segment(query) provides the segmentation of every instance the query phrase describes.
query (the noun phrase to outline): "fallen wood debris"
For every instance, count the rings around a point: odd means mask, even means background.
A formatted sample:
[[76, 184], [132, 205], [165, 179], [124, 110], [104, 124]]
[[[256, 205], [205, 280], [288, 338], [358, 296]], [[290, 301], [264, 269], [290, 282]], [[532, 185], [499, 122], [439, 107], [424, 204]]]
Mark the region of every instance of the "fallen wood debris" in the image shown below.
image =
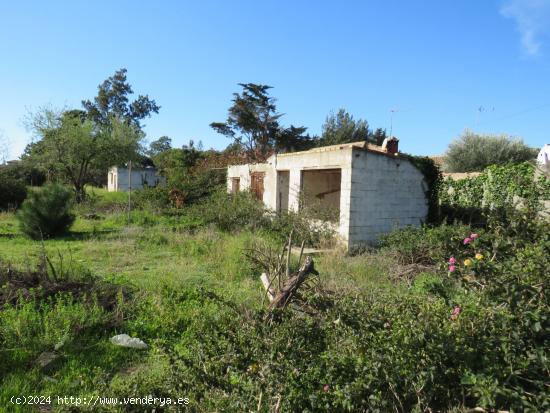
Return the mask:
[[298, 290], [310, 274], [318, 275], [318, 273], [315, 269], [313, 260], [310, 256], [306, 256], [304, 263], [300, 268], [297, 273], [289, 277], [283, 285], [280, 291], [276, 295], [270, 305], [270, 309], [284, 309], [296, 294]]
[[303, 263], [305, 241], [301, 242], [301, 245], [298, 257], [297, 269], [292, 272], [291, 265], [291, 259], [293, 231], [291, 231], [288, 240], [282, 248], [282, 251], [278, 252], [271, 247], [260, 244], [251, 249], [247, 250], [247, 256], [252, 262], [263, 270], [260, 277], [261, 282], [265, 292], [263, 299], [267, 298], [269, 302], [270, 315], [266, 318], [271, 321], [273, 313], [277, 310], [282, 310], [291, 303], [295, 304], [296, 309], [305, 312], [308, 305], [304, 300], [304, 296], [301, 292], [312, 289], [313, 285], [311, 281], [317, 282], [319, 278], [312, 278], [311, 275], [319, 275], [314, 266], [314, 262], [311, 256], [307, 254]]

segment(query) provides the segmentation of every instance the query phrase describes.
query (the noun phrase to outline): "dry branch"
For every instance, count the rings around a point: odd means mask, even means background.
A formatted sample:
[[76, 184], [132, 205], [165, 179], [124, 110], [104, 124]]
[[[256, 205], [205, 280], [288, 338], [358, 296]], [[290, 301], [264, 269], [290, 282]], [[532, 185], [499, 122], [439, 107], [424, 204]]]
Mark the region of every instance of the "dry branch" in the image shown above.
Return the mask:
[[314, 267], [314, 263], [311, 256], [307, 256], [304, 263], [296, 274], [288, 278], [269, 306], [272, 309], [281, 309], [286, 307], [296, 293], [299, 288], [304, 282], [310, 274], [318, 274]]

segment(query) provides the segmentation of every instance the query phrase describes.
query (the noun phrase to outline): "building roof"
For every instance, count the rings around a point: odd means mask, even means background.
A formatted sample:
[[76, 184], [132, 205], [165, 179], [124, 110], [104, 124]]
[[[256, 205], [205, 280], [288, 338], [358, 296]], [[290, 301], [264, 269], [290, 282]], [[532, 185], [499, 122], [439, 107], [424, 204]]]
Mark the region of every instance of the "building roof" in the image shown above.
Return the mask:
[[[152, 166], [144, 166], [140, 164], [136, 165], [132, 164], [132, 171], [157, 171], [157, 168], [156, 168]], [[110, 169], [115, 168], [120, 169], [127, 170], [129, 166], [125, 165], [114, 165], [109, 168]]]
[[300, 155], [333, 151], [340, 150], [348, 148], [353, 148], [365, 150], [385, 155], [390, 156], [381, 146], [369, 143], [365, 141], [360, 141], [356, 142], [346, 143], [341, 144], [319, 147], [314, 148], [304, 151], [283, 153], [281, 154], [277, 154], [277, 157], [283, 157]]

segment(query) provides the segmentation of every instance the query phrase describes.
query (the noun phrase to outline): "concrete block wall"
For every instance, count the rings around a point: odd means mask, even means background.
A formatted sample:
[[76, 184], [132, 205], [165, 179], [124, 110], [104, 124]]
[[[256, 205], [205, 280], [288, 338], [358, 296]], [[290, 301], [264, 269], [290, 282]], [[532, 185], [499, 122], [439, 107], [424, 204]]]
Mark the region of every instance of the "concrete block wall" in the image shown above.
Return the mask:
[[388, 232], [395, 228], [410, 225], [418, 225], [425, 220], [428, 210], [427, 201], [425, 195], [426, 187], [422, 173], [407, 160], [397, 157], [391, 157], [357, 148], [343, 147], [334, 149], [310, 151], [271, 156], [266, 163], [234, 166], [228, 168], [227, 190], [231, 192], [231, 177], [240, 177], [240, 190], [248, 190], [250, 186], [250, 172], [265, 172], [263, 202], [270, 209], [277, 210], [277, 198], [278, 188], [277, 171], [289, 171], [289, 192], [288, 209], [298, 211], [302, 186], [302, 171], [325, 169], [341, 169], [340, 204], [340, 218], [338, 228], [339, 238], [350, 248], [362, 244], [374, 244], [380, 235]]
[[343, 147], [340, 149], [331, 149], [325, 150], [319, 147], [319, 150], [294, 153], [279, 155], [273, 157], [269, 160], [276, 169], [281, 170], [290, 170], [289, 210], [298, 211], [302, 187], [302, 171], [309, 170], [332, 169], [341, 169], [340, 214], [338, 229], [338, 234], [343, 243], [348, 243], [349, 228], [351, 183], [352, 147]]
[[349, 247], [364, 244], [376, 243], [380, 235], [389, 232], [395, 228], [410, 225], [419, 225], [426, 220], [428, 208], [425, 192], [427, 188], [422, 173], [407, 160], [398, 157], [394, 158], [356, 149], [353, 154], [351, 185], [353, 189], [350, 198]]
[[253, 164], [229, 166], [227, 176], [227, 191], [230, 192], [232, 187], [231, 178], [240, 177], [240, 191], [248, 190], [250, 186], [250, 172], [265, 172], [263, 202], [270, 209], [277, 210], [277, 199], [278, 189], [277, 171], [289, 171], [289, 191], [288, 208], [292, 211], [298, 211], [299, 209], [302, 186], [302, 170], [331, 169], [341, 169], [340, 216], [340, 220], [338, 228], [338, 233], [343, 242], [347, 243], [349, 231], [351, 180], [351, 160], [352, 148], [348, 147], [334, 149], [326, 150], [322, 148], [312, 151], [273, 155], [264, 164]]

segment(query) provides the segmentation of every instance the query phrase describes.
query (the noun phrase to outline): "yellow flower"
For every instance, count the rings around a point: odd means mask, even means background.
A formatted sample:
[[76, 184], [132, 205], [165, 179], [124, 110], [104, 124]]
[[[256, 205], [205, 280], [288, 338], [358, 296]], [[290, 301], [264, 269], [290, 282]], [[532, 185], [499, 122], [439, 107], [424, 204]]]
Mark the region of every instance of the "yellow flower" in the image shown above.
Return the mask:
[[466, 259], [465, 261], [464, 259], [464, 265], [467, 266], [471, 266], [473, 263], [474, 262], [470, 259]]
[[258, 372], [259, 368], [259, 365], [257, 363], [253, 363], [248, 367], [248, 371], [252, 373], [254, 373]]
[[485, 257], [482, 254], [478, 253], [475, 255], [475, 259], [477, 260], [481, 260]]

